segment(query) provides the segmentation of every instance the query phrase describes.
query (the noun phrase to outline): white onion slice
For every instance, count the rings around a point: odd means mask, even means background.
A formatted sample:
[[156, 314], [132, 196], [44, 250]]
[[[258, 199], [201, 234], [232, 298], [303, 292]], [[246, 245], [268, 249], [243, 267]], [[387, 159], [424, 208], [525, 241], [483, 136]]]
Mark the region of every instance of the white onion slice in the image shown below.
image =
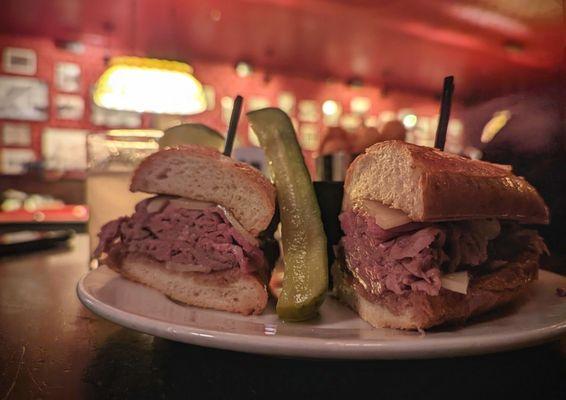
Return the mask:
[[201, 210], [215, 206], [215, 203], [202, 201], [194, 200], [183, 198], [173, 198], [168, 200], [173, 204], [189, 209]]
[[463, 294], [467, 294], [467, 291], [469, 283], [469, 276], [467, 271], [458, 272], [447, 274], [441, 276], [441, 286], [446, 289], [452, 291]]
[[146, 209], [149, 212], [156, 212], [160, 210], [165, 202], [167, 201], [180, 207], [191, 209], [200, 210], [216, 206], [214, 203], [194, 200], [179, 197], [167, 196], [160, 195], [153, 198], [149, 203]]
[[248, 232], [230, 212], [224, 207], [220, 205], [217, 205], [218, 208], [222, 210], [224, 214], [232, 226], [247, 240], [255, 246], [259, 246], [258, 240]]

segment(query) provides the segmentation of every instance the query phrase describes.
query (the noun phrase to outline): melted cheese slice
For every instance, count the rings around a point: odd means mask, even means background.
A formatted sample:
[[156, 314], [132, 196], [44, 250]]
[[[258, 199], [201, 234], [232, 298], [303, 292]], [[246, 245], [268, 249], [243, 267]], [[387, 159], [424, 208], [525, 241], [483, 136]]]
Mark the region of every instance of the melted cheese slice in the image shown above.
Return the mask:
[[365, 199], [362, 199], [357, 203], [355, 208], [365, 214], [374, 218], [377, 225], [384, 230], [392, 229], [406, 224], [412, 222], [406, 213], [398, 209], [391, 208], [377, 201]]
[[441, 276], [441, 286], [446, 289], [463, 294], [467, 294], [467, 290], [469, 285], [469, 276], [467, 271], [461, 271], [463, 272], [458, 272], [447, 274]]

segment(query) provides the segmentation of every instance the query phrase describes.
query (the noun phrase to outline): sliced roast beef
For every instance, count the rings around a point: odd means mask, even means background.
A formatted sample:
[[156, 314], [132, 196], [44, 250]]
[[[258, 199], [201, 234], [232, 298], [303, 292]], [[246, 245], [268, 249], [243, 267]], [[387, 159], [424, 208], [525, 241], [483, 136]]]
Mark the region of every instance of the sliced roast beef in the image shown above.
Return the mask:
[[115, 259], [131, 254], [148, 257], [163, 264], [167, 268], [180, 271], [190, 271], [209, 272], [239, 267], [245, 272], [252, 272], [263, 267], [264, 259], [262, 251], [231, 225], [224, 213], [216, 206], [200, 209], [189, 209], [171, 201], [163, 201], [158, 209], [148, 208], [153, 199], [148, 199], [138, 203], [134, 214], [130, 217], [123, 217], [110, 222], [103, 226], [99, 235], [100, 241], [94, 256], [99, 256], [103, 253], [109, 254]]
[[357, 277], [367, 290], [377, 295], [386, 290], [399, 294], [412, 290], [421, 290], [432, 295], [437, 294], [441, 287], [439, 264], [443, 261], [444, 254], [439, 250], [445, 239], [445, 235], [440, 229], [433, 227], [428, 227], [384, 241], [373, 233], [377, 231], [375, 222], [369, 217], [352, 212], [345, 212], [340, 217], [342, 228], [345, 234], [341, 241], [346, 256], [347, 264], [353, 274]]
[[345, 235], [342, 239], [347, 264], [354, 276], [373, 294], [378, 295], [388, 290], [400, 295], [409, 291], [422, 291], [430, 295], [437, 295], [441, 286], [440, 277], [442, 273], [451, 272], [481, 265], [488, 259], [488, 242], [499, 235], [500, 227], [498, 220], [484, 220], [429, 224], [406, 224], [411, 226], [397, 228], [392, 232], [384, 232], [371, 217], [348, 211], [339, 216]]

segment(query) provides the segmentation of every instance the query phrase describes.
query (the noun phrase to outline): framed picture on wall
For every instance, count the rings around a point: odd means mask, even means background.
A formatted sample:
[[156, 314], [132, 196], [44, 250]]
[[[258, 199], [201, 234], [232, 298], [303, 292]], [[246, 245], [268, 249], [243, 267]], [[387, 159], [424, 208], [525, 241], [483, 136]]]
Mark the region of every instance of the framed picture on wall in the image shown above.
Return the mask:
[[86, 170], [87, 164], [87, 151], [86, 146], [87, 130], [54, 128], [47, 128], [43, 131], [42, 138], [42, 156], [46, 170], [69, 171], [81, 171]]
[[35, 153], [30, 149], [0, 149], [0, 173], [10, 175], [18, 175], [26, 173], [30, 164], [36, 161]]
[[81, 72], [80, 66], [78, 64], [67, 62], [58, 62], [55, 67], [55, 73], [54, 80], [56, 89], [63, 92], [78, 92], [80, 88]]
[[29, 124], [4, 123], [2, 127], [2, 134], [0, 143], [5, 146], [31, 146], [31, 128]]
[[37, 57], [35, 51], [31, 49], [7, 47], [3, 49], [2, 59], [3, 71], [9, 73], [24, 75], [35, 75], [37, 68]]
[[56, 115], [58, 119], [70, 120], [79, 120], [83, 118], [85, 105], [84, 104], [84, 99], [80, 96], [76, 95], [72, 95], [58, 94], [55, 98], [56, 111]]
[[38, 121], [44, 121], [48, 119], [48, 107], [49, 103], [48, 90], [48, 86], [46, 83], [34, 78], [30, 78], [7, 76], [0, 76], [0, 119], [8, 119]]

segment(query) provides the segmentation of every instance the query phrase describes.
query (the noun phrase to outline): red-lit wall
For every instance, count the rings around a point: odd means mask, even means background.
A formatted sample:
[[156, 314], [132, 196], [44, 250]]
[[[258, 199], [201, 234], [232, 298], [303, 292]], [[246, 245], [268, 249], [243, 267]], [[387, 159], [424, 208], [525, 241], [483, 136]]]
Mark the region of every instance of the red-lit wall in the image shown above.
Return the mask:
[[[356, 96], [370, 97], [372, 104], [369, 115], [375, 115], [384, 110], [396, 111], [401, 108], [409, 107], [418, 114], [430, 116], [437, 112], [437, 101], [432, 98], [408, 93], [394, 92], [385, 94], [375, 87], [352, 87], [340, 82], [332, 82], [305, 77], [292, 76], [266, 71], [257, 71], [244, 78], [237, 76], [232, 65], [222, 64], [200, 60], [186, 60], [194, 67], [197, 78], [204, 84], [213, 86], [216, 93], [216, 100], [214, 109], [198, 115], [184, 118], [185, 120], [203, 122], [223, 132], [226, 127], [221, 117], [220, 101], [222, 97], [241, 94], [246, 98], [257, 96], [267, 98], [273, 106], [277, 104], [277, 95], [282, 91], [288, 91], [294, 94], [297, 101], [305, 99], [314, 100], [320, 104], [327, 99], [332, 99], [342, 103], [344, 113], [349, 112], [350, 100]], [[28, 123], [32, 126], [32, 147], [38, 157], [41, 157], [41, 134], [44, 128], [49, 127], [72, 128], [100, 130], [106, 127], [93, 125], [90, 121], [90, 109], [89, 90], [105, 67], [105, 60], [112, 55], [127, 54], [125, 50], [85, 44], [83, 53], [76, 54], [56, 46], [52, 40], [38, 37], [27, 37], [0, 35], [0, 52], [6, 47], [20, 47], [34, 49], [37, 54], [37, 78], [48, 83], [50, 100], [48, 121], [42, 122], [16, 121]], [[80, 95], [85, 99], [85, 112], [83, 118], [78, 121], [58, 120], [55, 115], [54, 96], [58, 93], [53, 84], [55, 63], [62, 61], [77, 63], [81, 69], [81, 82]], [[239, 129], [240, 140], [244, 143], [248, 143], [247, 134], [247, 124], [244, 117], [241, 121]], [[147, 115], [142, 118], [143, 127], [152, 127], [152, 118]], [[7, 121], [0, 119], [0, 125]]]
[[[89, 86], [95, 81], [105, 65], [105, 56], [112, 54], [104, 48], [93, 46], [86, 46], [83, 54], [77, 54], [58, 48], [52, 40], [40, 38], [22, 37], [0, 35], [0, 52], [6, 47], [17, 47], [33, 49], [37, 55], [37, 72], [35, 77], [47, 83], [49, 87], [49, 118], [46, 122], [22, 121], [14, 121], [30, 124], [32, 132], [32, 147], [38, 157], [41, 155], [41, 133], [44, 128], [50, 127], [89, 129], [96, 128], [90, 122], [90, 106], [87, 101], [89, 94]], [[57, 92], [53, 84], [54, 80], [54, 70], [56, 62], [72, 62], [81, 66], [81, 84], [79, 93], [85, 100], [85, 112], [81, 120], [57, 120], [54, 99]], [[1, 75], [10, 75], [2, 70]], [[0, 119], [0, 123], [7, 122]]]
[[[371, 108], [367, 115], [376, 115], [385, 110], [394, 111], [407, 107], [412, 109], [416, 114], [421, 115], [431, 116], [438, 112], [438, 103], [433, 98], [406, 93], [396, 92], [383, 95], [379, 88], [366, 86], [360, 87], [352, 87], [342, 82], [317, 80], [311, 78], [273, 74], [263, 71], [258, 71], [247, 77], [238, 77], [233, 66], [202, 61], [196, 61], [192, 63], [195, 69], [195, 73], [199, 80], [205, 84], [215, 86], [217, 107], [212, 111], [188, 118], [192, 120], [210, 124], [218, 128], [225, 128], [220, 118], [219, 100], [224, 96], [234, 96], [241, 94], [249, 98], [257, 96], [267, 98], [272, 105], [277, 105], [277, 96], [282, 91], [287, 91], [294, 94], [297, 102], [303, 100], [315, 100], [320, 106], [328, 98], [342, 103], [344, 113], [350, 113], [350, 99], [359, 96], [371, 98]], [[240, 132], [245, 133], [245, 126], [241, 126]], [[322, 121], [319, 127], [323, 128]]]

